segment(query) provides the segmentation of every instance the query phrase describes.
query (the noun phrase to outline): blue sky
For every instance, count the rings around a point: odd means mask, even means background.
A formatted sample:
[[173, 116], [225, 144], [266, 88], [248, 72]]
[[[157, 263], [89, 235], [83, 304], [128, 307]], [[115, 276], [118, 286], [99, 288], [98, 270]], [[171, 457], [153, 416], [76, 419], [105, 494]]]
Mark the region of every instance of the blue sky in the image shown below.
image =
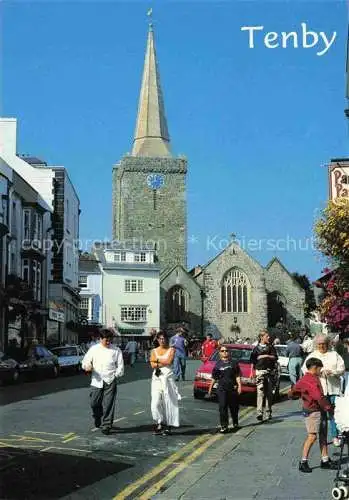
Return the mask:
[[[111, 236], [111, 168], [131, 147], [136, 117], [147, 30], [146, 9], [153, 5], [157, 52], [173, 151], [188, 157], [188, 265], [204, 264], [223, 247], [232, 232], [250, 253], [264, 265], [276, 254], [290, 270], [316, 277], [324, 266], [312, 245], [312, 229], [315, 218], [326, 202], [328, 191], [326, 165], [331, 158], [349, 156], [348, 127], [344, 117], [345, 62], [348, 10], [345, 1], [243, 2], [172, 2], [164, 0], [156, 2], [3, 2], [2, 7], [2, 115], [17, 117], [19, 124], [19, 153], [37, 155], [52, 164], [66, 166], [79, 194], [82, 209], [80, 235], [82, 239], [103, 239]], [[266, 49], [261, 34], [256, 35], [255, 49], [249, 48], [247, 33], [240, 32], [241, 26], [263, 25], [265, 32], [300, 31], [302, 21], [312, 30], [338, 34], [335, 42], [325, 55], [318, 57], [315, 49], [293, 48]]]

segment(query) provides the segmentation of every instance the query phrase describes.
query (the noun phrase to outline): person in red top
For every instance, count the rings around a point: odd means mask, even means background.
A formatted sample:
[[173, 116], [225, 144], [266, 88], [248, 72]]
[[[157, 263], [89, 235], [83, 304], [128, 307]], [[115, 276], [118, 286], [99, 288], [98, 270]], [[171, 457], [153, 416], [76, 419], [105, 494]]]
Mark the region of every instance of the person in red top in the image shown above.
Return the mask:
[[209, 359], [211, 355], [215, 352], [218, 346], [218, 342], [212, 338], [212, 334], [207, 334], [206, 339], [203, 343], [202, 346], [202, 360], [205, 361]]
[[289, 398], [294, 399], [302, 398], [303, 404], [303, 414], [305, 418], [305, 423], [307, 431], [307, 437], [304, 443], [302, 459], [299, 464], [299, 471], [307, 473], [313, 472], [308, 463], [308, 457], [311, 449], [319, 435], [319, 441], [321, 453], [321, 469], [332, 469], [338, 467], [328, 458], [327, 433], [327, 412], [333, 412], [333, 408], [324, 395], [319, 377], [323, 366], [322, 361], [316, 358], [310, 358], [306, 363], [306, 367], [308, 371], [292, 388], [288, 393]]

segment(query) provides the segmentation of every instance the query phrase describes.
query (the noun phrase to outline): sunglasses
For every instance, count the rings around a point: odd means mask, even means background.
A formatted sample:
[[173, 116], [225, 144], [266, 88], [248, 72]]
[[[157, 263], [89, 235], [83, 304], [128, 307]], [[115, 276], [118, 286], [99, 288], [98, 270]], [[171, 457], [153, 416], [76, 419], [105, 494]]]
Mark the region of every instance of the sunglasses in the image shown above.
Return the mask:
[[223, 353], [224, 352], [228, 352], [228, 350], [227, 349], [223, 349], [219, 351]]

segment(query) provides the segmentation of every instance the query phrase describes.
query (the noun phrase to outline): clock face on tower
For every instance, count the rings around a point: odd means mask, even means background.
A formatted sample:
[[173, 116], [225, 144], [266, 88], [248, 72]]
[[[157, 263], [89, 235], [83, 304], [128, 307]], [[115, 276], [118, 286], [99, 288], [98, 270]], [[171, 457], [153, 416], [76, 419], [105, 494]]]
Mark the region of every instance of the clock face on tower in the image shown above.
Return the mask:
[[152, 189], [157, 190], [155, 189], [160, 189], [164, 184], [164, 176], [160, 174], [154, 173], [147, 176], [147, 185]]

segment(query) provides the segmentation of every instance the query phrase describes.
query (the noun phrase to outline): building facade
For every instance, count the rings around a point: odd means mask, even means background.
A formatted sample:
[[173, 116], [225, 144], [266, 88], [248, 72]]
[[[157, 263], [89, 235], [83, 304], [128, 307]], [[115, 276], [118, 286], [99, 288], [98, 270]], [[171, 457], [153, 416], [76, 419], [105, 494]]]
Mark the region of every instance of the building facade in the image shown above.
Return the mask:
[[186, 182], [187, 162], [184, 157], [174, 157], [171, 152], [170, 142], [154, 42], [154, 33], [151, 25], [148, 36], [134, 141], [131, 154], [125, 156], [113, 169], [113, 239], [121, 242], [133, 240], [146, 244], [151, 242], [155, 245], [157, 257], [162, 269], [170, 268], [177, 264], [187, 267], [187, 243]]
[[96, 247], [93, 252], [99, 263], [102, 275], [102, 322], [106, 327], [115, 329], [118, 334], [126, 336], [149, 336], [152, 330], [158, 330], [160, 325], [160, 268], [155, 258], [155, 252], [153, 246], [137, 245], [133, 243], [120, 245], [101, 245]]
[[44, 234], [51, 222], [51, 209], [35, 189], [12, 168], [10, 161], [5, 161], [0, 150], [0, 166], [2, 191], [4, 191], [3, 177], [7, 176], [7, 191], [6, 200], [7, 222], [7, 232], [2, 239], [1, 262], [2, 297], [1, 332], [1, 343], [5, 349], [9, 343], [24, 346], [35, 340], [41, 342], [45, 341], [48, 298], [48, 272], [50, 268], [50, 257], [44, 243]]
[[72, 342], [77, 340], [77, 335], [73, 327], [79, 315], [78, 263], [79, 214], [80, 216], [79, 199], [65, 168], [57, 166], [48, 166], [46, 162], [34, 157], [17, 155], [17, 121], [13, 118], [1, 118], [0, 123], [0, 138], [1, 155], [4, 161], [29, 185], [37, 192], [52, 214], [48, 223], [42, 228], [43, 248], [49, 264], [46, 271], [49, 284], [48, 294], [49, 298], [47, 324], [49, 332], [49, 337], [59, 343], [63, 341]]
[[80, 300], [80, 323], [88, 322], [86, 323], [100, 324], [102, 319], [103, 312], [102, 295], [102, 272], [100, 268], [99, 263], [93, 255], [89, 254], [81, 254], [79, 261], [79, 285], [81, 302]]

